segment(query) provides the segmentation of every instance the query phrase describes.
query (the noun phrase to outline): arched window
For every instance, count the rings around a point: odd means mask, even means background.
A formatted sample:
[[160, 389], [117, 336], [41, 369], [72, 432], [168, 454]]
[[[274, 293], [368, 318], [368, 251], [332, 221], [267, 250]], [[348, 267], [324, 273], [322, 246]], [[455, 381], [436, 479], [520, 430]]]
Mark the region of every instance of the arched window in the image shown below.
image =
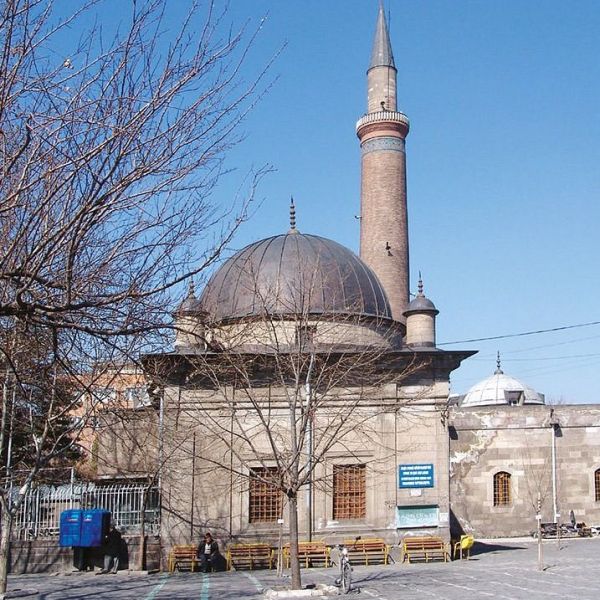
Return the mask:
[[597, 502], [600, 501], [600, 469], [596, 469], [594, 476], [595, 486], [595, 499]]
[[493, 502], [494, 506], [506, 506], [511, 504], [511, 475], [506, 472], [499, 472], [494, 475], [493, 484]]

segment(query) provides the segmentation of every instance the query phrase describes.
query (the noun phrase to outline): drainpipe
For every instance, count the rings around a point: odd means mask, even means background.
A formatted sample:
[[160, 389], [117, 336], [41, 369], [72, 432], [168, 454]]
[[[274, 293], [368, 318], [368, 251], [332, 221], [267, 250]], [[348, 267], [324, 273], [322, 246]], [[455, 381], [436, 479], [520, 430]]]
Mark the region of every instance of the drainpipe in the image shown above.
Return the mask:
[[558, 518], [557, 487], [557, 477], [556, 454], [556, 437], [557, 429], [559, 426], [559, 422], [554, 412], [554, 409], [551, 409], [549, 422], [551, 434], [551, 452], [552, 474], [552, 486], [553, 508], [553, 520], [558, 524]]
[[307, 453], [308, 483], [307, 500], [308, 540], [312, 542], [313, 530], [313, 476], [312, 472], [313, 466], [313, 430], [312, 391], [310, 382], [315, 358], [314, 352], [311, 355], [305, 385], [306, 407], [308, 412], [307, 419]]

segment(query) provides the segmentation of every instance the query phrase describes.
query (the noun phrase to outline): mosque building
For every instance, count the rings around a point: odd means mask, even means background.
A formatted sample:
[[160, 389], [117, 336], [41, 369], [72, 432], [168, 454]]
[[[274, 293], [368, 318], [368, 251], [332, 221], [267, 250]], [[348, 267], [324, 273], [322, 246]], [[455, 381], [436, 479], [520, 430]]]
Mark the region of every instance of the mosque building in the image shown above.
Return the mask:
[[[499, 361], [495, 373], [458, 398], [450, 396], [450, 374], [475, 352], [436, 348], [436, 306], [426, 295], [419, 277], [417, 294], [410, 300], [409, 250], [405, 144], [409, 129], [409, 118], [398, 110], [395, 64], [384, 12], [380, 6], [367, 78], [367, 112], [355, 124], [361, 152], [360, 257], [333, 240], [303, 232], [292, 201], [288, 231], [250, 244], [223, 263], [198, 296], [193, 288], [174, 315], [177, 334], [174, 351], [144, 357], [146, 372], [160, 394], [160, 447], [158, 451], [162, 502], [162, 545], [194, 542], [206, 528], [222, 541], [276, 540], [281, 528], [296, 527], [301, 539], [323, 539], [330, 543], [358, 535], [383, 538], [394, 544], [407, 535], [432, 534], [448, 539], [466, 531], [481, 536], [521, 535], [534, 529], [539, 505], [545, 522], [573, 510], [580, 521], [600, 524], [600, 406], [547, 406], [543, 395], [504, 373]], [[285, 506], [290, 503], [298, 504], [298, 523], [289, 523]]]

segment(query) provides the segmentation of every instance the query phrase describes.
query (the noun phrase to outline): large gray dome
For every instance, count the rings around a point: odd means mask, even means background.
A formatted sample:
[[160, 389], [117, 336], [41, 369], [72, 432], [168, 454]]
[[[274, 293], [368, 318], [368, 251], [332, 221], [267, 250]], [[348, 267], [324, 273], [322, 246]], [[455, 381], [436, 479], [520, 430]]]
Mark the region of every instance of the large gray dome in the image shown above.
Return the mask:
[[250, 244], [226, 261], [209, 281], [200, 299], [201, 306], [214, 321], [221, 321], [262, 315], [311, 314], [334, 314], [361, 315], [391, 319], [391, 310], [383, 288], [376, 276], [353, 252], [336, 242], [319, 236], [302, 234], [292, 229], [290, 233], [272, 237]]

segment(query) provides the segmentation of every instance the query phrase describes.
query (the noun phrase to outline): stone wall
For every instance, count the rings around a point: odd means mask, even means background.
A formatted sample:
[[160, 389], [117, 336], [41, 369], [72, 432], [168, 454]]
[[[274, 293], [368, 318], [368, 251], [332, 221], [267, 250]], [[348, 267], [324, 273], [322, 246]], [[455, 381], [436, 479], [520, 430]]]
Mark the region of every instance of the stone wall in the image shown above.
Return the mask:
[[[383, 537], [390, 543], [396, 543], [406, 534], [429, 533], [449, 538], [448, 437], [444, 415], [448, 390], [448, 380], [414, 379], [411, 385], [389, 385], [373, 391], [373, 398], [363, 398], [364, 405], [350, 414], [338, 413], [334, 407], [317, 414], [314, 421], [315, 445], [321, 440], [330, 417], [347, 419], [339, 444], [332, 445], [317, 468], [314, 476], [312, 524], [313, 535], [330, 543], [360, 535], [364, 537]], [[219, 423], [219, 412], [207, 412], [210, 403], [221, 407], [217, 390], [185, 389], [174, 387], [165, 389], [165, 455], [169, 456], [163, 471], [163, 540], [166, 551], [171, 544], [197, 543], [203, 532], [210, 531], [223, 548], [232, 541], [259, 541], [276, 542], [280, 530], [276, 523], [250, 523], [248, 517], [249, 496], [247, 475], [253, 466], [269, 465], [270, 447], [255, 413], [240, 406], [236, 416], [235, 431], [239, 426], [254, 432], [252, 453], [241, 442], [232, 455], [221, 433], [232, 428], [230, 422]], [[366, 468], [366, 517], [355, 521], [337, 521], [333, 518], [332, 479], [334, 465], [364, 464]], [[434, 486], [421, 489], [398, 489], [397, 474], [399, 464], [432, 464], [434, 474]], [[416, 524], [400, 529], [396, 525], [398, 506], [405, 508], [438, 507], [439, 521], [423, 529]], [[284, 398], [282, 389], [264, 388], [264, 395], [270, 398], [272, 408], [269, 414], [271, 430], [284, 438], [290, 412], [281, 403]], [[300, 539], [307, 539], [309, 530], [308, 486], [303, 486], [298, 498]], [[288, 527], [288, 518], [284, 508], [284, 533]], [[364, 394], [365, 390], [356, 390], [357, 398]], [[242, 404], [245, 395], [239, 393]]]
[[[17, 574], [68, 572], [73, 570], [75, 566], [73, 549], [69, 547], [63, 548], [59, 546], [57, 539], [44, 539], [46, 540], [16, 541], [11, 542], [9, 567], [10, 573]], [[121, 559], [120, 569], [137, 569], [137, 565], [139, 546], [139, 538], [135, 536], [124, 536], [125, 546]], [[161, 568], [160, 540], [152, 538], [147, 541], [146, 560], [146, 569], [150, 570]], [[96, 568], [101, 568], [103, 564], [103, 555], [100, 548], [86, 549], [86, 563]]]
[[[600, 524], [600, 503], [596, 499], [594, 472], [600, 468], [600, 405], [531, 406], [456, 408], [450, 410], [450, 491], [455, 533], [463, 531], [471, 532], [480, 537], [492, 537], [529, 535], [536, 527], [535, 515], [538, 493], [542, 502], [542, 522], [553, 522], [555, 505], [561, 515], [560, 522], [569, 522], [569, 512], [573, 509], [577, 522], [583, 521], [590, 525]], [[504, 506], [494, 506], [493, 474], [501, 471], [510, 473], [511, 502]], [[553, 474], [552, 449], [555, 444], [555, 470]]]

